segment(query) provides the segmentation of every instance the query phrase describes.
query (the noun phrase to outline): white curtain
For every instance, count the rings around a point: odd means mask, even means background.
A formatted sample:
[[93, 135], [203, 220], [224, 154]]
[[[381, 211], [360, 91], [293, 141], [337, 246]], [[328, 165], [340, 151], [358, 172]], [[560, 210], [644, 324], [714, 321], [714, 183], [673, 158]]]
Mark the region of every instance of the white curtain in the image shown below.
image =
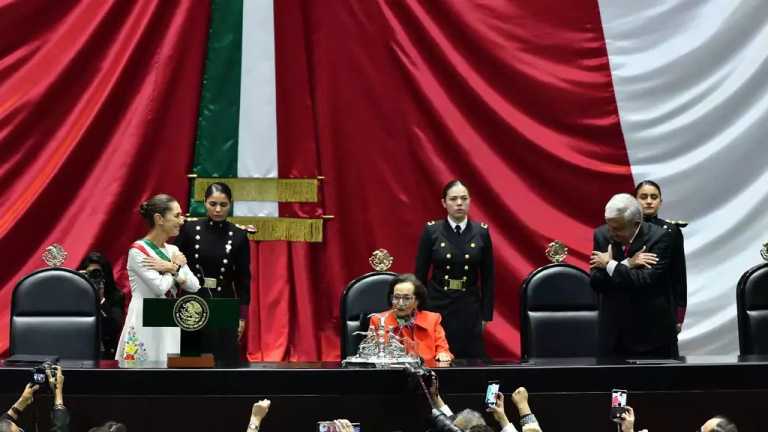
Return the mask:
[[662, 186], [663, 204], [660, 217], [689, 220], [691, 224], [684, 230], [688, 272], [688, 310], [680, 345], [682, 355], [738, 353], [735, 292], [737, 280], [744, 271], [762, 262], [759, 252], [762, 243], [768, 241], [768, 0], [599, 0], [600, 9], [622, 127], [635, 182], [651, 178]]

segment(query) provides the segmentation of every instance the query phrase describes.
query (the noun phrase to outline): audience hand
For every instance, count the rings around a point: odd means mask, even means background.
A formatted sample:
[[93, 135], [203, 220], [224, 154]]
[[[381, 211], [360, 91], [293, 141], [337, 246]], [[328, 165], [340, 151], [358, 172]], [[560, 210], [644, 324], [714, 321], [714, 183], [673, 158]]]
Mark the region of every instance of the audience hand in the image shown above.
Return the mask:
[[494, 418], [499, 424], [502, 429], [506, 427], [510, 423], [505, 413], [504, 404], [504, 395], [498, 391], [495, 395], [495, 406], [489, 406], [486, 411], [492, 414]]
[[54, 394], [54, 404], [59, 405], [63, 405], [63, 397], [64, 377], [62, 369], [60, 365], [55, 365], [50, 368], [46, 368], [46, 373], [51, 390]]
[[253, 404], [251, 416], [256, 419], [261, 420], [266, 416], [271, 405], [271, 401], [267, 399], [263, 399]]
[[251, 415], [248, 427], [246, 432], [258, 432], [260, 428], [260, 425], [263, 419], [267, 414], [271, 403], [269, 399], [263, 399], [259, 401], [254, 403], [252, 407]]
[[452, 359], [450, 354], [446, 352], [441, 352], [437, 354], [436, 359], [439, 362], [450, 362]]
[[346, 419], [338, 419], [333, 421], [335, 427], [335, 431], [338, 432], [354, 432], [354, 429], [350, 421]]
[[40, 386], [31, 384], [27, 384], [19, 399], [14, 405], [18, 410], [22, 411], [28, 406], [34, 402], [34, 392], [38, 390]]
[[528, 395], [527, 390], [523, 387], [519, 387], [513, 392], [512, 397], [513, 402], [517, 408], [520, 416], [523, 416], [531, 413], [531, 411], [528, 402]]
[[437, 376], [434, 371], [430, 371], [431, 381], [429, 388], [430, 395], [437, 409], [441, 409], [445, 404], [441, 397], [439, 393], [439, 385]]
[[439, 384], [437, 375], [433, 371], [429, 371], [430, 376], [430, 380], [431, 382], [429, 388], [430, 394], [432, 398], [439, 397]]
[[634, 427], [635, 417], [633, 409], [629, 406], [626, 406], [625, 412], [620, 415], [620, 423], [622, 432], [634, 432]]

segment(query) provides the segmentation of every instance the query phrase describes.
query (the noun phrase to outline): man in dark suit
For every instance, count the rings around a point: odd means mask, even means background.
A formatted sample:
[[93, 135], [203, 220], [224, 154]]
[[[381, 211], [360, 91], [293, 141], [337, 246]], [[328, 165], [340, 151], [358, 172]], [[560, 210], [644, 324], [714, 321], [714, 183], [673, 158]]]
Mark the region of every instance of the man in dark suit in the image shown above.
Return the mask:
[[642, 211], [636, 199], [628, 194], [617, 194], [606, 204], [605, 215], [606, 223], [595, 230], [592, 256], [590, 260], [592, 286], [600, 295], [599, 332], [601, 356], [670, 358], [675, 356], [675, 322], [671, 265], [673, 238], [670, 232], [661, 227], [642, 221]]

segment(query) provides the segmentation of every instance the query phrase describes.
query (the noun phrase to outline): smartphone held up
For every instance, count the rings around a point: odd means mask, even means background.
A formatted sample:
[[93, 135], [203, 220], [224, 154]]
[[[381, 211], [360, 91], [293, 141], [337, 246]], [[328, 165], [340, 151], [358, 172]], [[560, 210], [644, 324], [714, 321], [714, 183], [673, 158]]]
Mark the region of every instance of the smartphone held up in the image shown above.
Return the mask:
[[496, 407], [496, 395], [500, 390], [500, 382], [496, 380], [492, 380], [494, 381], [489, 381], [487, 387], [485, 397], [485, 405], [488, 407]]
[[627, 412], [626, 406], [627, 404], [627, 390], [613, 389], [612, 391], [611, 404], [610, 417], [612, 421], [619, 423], [622, 421], [621, 415]]

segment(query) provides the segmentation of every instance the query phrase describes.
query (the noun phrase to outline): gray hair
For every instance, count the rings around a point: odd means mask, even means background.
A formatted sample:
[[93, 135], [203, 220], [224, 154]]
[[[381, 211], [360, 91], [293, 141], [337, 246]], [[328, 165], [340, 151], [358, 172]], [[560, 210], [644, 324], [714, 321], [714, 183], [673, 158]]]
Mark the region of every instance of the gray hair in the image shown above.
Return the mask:
[[463, 409], [456, 417], [453, 423], [456, 426], [465, 431], [476, 425], [484, 425], [486, 424], [481, 414], [476, 411], [469, 409]]
[[613, 195], [606, 205], [605, 210], [605, 218], [608, 219], [623, 217], [625, 222], [630, 223], [642, 222], [642, 210], [639, 203], [636, 198], [629, 194], [625, 193]]

